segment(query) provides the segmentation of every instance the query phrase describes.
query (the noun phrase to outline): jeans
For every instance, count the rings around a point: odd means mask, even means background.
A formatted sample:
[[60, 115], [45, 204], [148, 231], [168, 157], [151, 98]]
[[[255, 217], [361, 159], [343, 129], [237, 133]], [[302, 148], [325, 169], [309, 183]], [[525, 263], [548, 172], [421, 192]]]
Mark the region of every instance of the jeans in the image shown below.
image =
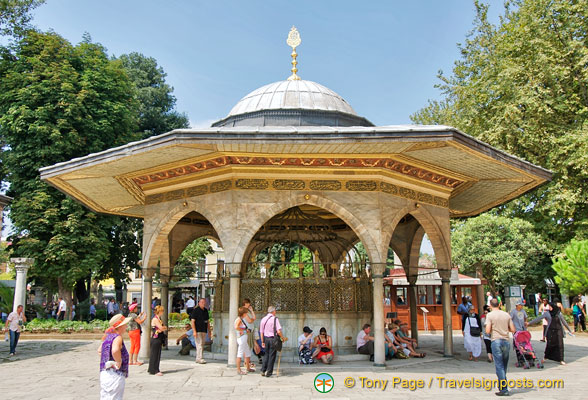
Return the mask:
[[508, 387], [506, 378], [506, 374], [508, 365], [509, 358], [510, 346], [509, 341], [505, 339], [498, 339], [492, 341], [491, 345], [492, 353], [494, 361], [496, 373], [499, 381], [499, 388], [501, 392], [508, 392]]
[[20, 334], [20, 332], [10, 330], [10, 352], [11, 354], [15, 353], [16, 346], [17, 346]]

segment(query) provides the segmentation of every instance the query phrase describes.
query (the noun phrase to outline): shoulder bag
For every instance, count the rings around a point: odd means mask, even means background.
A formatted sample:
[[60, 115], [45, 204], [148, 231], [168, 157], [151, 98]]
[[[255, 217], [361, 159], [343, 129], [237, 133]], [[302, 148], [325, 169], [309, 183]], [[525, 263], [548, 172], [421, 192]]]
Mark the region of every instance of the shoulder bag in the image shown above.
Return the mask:
[[273, 346], [276, 350], [277, 352], [281, 352], [282, 350], [282, 342], [281, 338], [277, 333], [276, 325], [277, 317], [274, 317], [274, 331]]

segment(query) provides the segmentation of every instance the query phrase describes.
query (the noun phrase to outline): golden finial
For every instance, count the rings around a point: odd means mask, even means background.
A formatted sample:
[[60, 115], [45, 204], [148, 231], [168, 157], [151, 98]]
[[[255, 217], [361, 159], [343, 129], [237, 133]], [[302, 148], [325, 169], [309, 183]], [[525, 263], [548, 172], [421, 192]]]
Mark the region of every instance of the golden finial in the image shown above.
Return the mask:
[[298, 31], [294, 25], [288, 34], [287, 43], [293, 50], [291, 54], [292, 58], [292, 75], [287, 80], [300, 80], [300, 77], [296, 74], [298, 70], [297, 67], [297, 63], [296, 56], [297, 58], [296, 47], [301, 44], [301, 40], [300, 35]]

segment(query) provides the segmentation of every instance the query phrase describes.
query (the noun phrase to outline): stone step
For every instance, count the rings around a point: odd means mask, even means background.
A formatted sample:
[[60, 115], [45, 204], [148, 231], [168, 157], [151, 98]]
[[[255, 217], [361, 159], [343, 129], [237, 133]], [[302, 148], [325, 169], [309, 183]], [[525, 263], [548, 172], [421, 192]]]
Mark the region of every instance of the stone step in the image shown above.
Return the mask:
[[[369, 361], [369, 355], [358, 354], [351, 354], [335, 355], [334, 362], [357, 361]], [[290, 349], [282, 352], [282, 362], [294, 363], [298, 363], [298, 354]], [[227, 361], [227, 353], [212, 353], [205, 350], [203, 354], [205, 359], [210, 360], [220, 360]], [[189, 356], [196, 357], [196, 350], [192, 349]], [[257, 356], [254, 355], [252, 358], [253, 362], [257, 362]]]

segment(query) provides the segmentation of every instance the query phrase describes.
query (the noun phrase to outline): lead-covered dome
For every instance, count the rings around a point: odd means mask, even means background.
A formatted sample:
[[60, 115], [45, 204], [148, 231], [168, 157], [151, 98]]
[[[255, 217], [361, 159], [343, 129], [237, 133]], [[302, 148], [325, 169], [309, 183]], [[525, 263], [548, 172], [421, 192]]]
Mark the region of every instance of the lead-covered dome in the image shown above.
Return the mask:
[[311, 81], [301, 80], [287, 80], [269, 84], [255, 90], [244, 97], [231, 109], [228, 116], [212, 125], [216, 127], [223, 126], [374, 126], [371, 122], [358, 115], [348, 103], [338, 94], [322, 85]]

